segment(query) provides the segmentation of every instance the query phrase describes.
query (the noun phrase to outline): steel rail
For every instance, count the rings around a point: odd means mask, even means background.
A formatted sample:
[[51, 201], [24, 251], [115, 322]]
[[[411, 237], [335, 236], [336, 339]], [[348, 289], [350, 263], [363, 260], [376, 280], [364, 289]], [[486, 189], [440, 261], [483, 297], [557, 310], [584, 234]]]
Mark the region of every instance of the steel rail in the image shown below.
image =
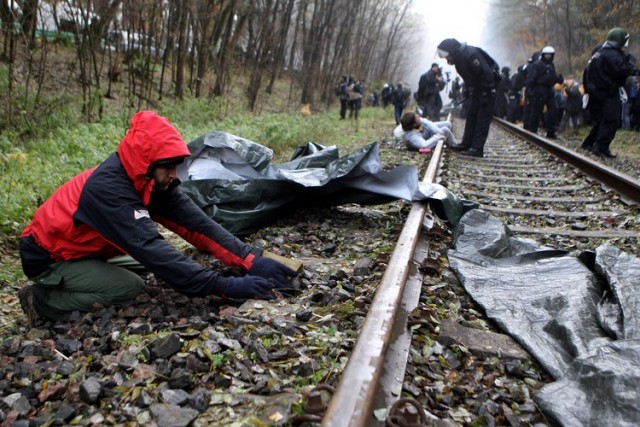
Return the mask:
[[[411, 262], [418, 240], [424, 217], [428, 208], [427, 204], [422, 202], [414, 202], [381, 281], [353, 350], [322, 420], [322, 426], [329, 427], [349, 426], [354, 427], [365, 427], [370, 425], [376, 393], [384, 372], [385, 357], [398, 315], [399, 309], [410, 269]], [[422, 183], [433, 183], [439, 170], [443, 151], [444, 142], [440, 141], [434, 150]]]
[[593, 160], [587, 157], [569, 149], [555, 142], [541, 137], [534, 133], [530, 132], [494, 116], [493, 121], [508, 131], [518, 135], [548, 152], [563, 161], [575, 167], [587, 175], [603, 184], [619, 194], [627, 203], [631, 204], [640, 205], [640, 181], [632, 177]]

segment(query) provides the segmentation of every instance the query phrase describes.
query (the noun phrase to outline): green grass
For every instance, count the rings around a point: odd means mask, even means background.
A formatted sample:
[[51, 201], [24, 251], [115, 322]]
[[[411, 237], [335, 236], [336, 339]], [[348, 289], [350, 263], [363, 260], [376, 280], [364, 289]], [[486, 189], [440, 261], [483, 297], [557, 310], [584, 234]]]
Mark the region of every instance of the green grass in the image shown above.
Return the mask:
[[[611, 144], [611, 150], [615, 153], [620, 155], [625, 158], [636, 162], [640, 161], [640, 132], [636, 131], [623, 130], [619, 129], [616, 133], [615, 137]], [[592, 127], [586, 125], [579, 128], [577, 134], [570, 130], [567, 130], [563, 136], [571, 140], [570, 148], [577, 148], [589, 133]]]

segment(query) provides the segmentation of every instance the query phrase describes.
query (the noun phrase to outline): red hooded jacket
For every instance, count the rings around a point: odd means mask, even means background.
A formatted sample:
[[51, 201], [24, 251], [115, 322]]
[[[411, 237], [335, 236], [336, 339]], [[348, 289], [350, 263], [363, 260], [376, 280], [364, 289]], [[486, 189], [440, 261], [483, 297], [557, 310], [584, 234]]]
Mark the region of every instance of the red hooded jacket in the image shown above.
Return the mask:
[[178, 291], [190, 296], [203, 296], [214, 293], [224, 278], [178, 251], [161, 236], [155, 222], [162, 224], [201, 250], [209, 252], [227, 265], [249, 269], [255, 257], [261, 255], [261, 250], [242, 242], [210, 218], [179, 190], [177, 179], [167, 191], [154, 190], [153, 169], [156, 161], [189, 156], [190, 152], [176, 129], [164, 118], [151, 111], [142, 111], [131, 118], [131, 127], [118, 146], [118, 150], [98, 166], [79, 174], [64, 184], [35, 212], [32, 222], [26, 227], [21, 236], [20, 249], [23, 270], [28, 277], [34, 277], [44, 272], [49, 264], [56, 262], [87, 258], [107, 259], [122, 254], [130, 255], [158, 277], [169, 283]]

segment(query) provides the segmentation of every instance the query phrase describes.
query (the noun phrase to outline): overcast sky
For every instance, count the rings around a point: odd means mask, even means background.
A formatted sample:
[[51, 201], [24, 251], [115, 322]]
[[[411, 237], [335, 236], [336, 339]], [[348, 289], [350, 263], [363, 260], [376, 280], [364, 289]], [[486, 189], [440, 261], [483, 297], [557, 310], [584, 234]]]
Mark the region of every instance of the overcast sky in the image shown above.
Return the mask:
[[489, 0], [415, 0], [414, 5], [415, 9], [422, 17], [425, 27], [426, 34], [421, 47], [421, 60], [416, 69], [407, 76], [408, 82], [413, 90], [417, 89], [419, 77], [422, 73], [426, 72], [432, 63], [436, 62], [443, 66], [445, 71], [450, 71], [454, 74], [454, 68], [448, 65], [444, 60], [437, 57], [436, 48], [439, 42], [446, 38], [455, 38], [461, 42], [466, 42], [472, 45], [481, 46], [482, 34], [485, 24], [485, 16]]

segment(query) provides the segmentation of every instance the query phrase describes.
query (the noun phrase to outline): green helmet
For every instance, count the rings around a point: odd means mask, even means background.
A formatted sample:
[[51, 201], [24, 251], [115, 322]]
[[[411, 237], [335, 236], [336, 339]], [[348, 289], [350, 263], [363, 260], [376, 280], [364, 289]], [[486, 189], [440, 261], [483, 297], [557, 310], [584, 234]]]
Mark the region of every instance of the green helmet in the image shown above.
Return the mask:
[[626, 45], [628, 41], [629, 37], [629, 33], [622, 28], [617, 27], [610, 30], [607, 36], [607, 41], [616, 43], [616, 47], [620, 48]]

